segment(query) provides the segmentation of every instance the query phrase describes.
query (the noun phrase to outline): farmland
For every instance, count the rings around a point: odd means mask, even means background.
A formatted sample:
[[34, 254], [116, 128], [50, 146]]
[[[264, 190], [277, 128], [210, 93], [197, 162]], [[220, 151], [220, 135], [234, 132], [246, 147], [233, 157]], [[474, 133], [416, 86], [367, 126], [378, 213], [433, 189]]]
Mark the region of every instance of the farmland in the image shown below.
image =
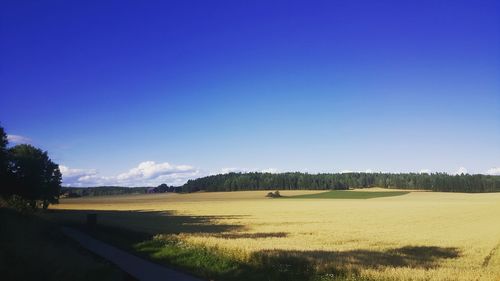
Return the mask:
[[307, 263], [303, 276], [324, 280], [345, 276], [356, 279], [377, 280], [498, 280], [500, 276], [500, 193], [481, 194], [399, 191], [374, 188], [357, 191], [339, 191], [342, 195], [317, 191], [280, 191], [285, 198], [268, 199], [263, 191], [219, 192], [203, 192], [187, 194], [134, 195], [65, 199], [61, 200], [61, 204], [52, 206], [48, 218], [63, 222], [81, 222], [88, 210], [99, 214], [99, 224], [140, 233], [155, 235], [154, 241], [167, 241], [160, 245], [148, 241], [130, 246], [137, 251], [149, 254], [152, 259], [192, 271], [201, 276], [217, 280], [225, 279], [224, 267], [216, 269], [207, 268], [205, 272], [200, 272], [202, 265], [191, 267], [172, 253], [161, 249], [168, 246], [171, 241], [199, 249], [208, 249], [220, 258], [219, 263], [229, 263], [228, 270], [238, 270], [237, 266], [264, 263], [265, 258], [289, 261], [288, 265], [299, 267], [296, 263]]

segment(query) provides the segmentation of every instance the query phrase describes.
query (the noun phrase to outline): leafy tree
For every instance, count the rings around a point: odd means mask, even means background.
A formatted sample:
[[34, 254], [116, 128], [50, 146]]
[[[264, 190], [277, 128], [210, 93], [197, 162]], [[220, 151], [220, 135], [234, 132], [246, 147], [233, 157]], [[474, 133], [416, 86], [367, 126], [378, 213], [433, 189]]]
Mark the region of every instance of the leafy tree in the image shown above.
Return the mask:
[[7, 189], [6, 191], [8, 185], [7, 181], [8, 175], [7, 162], [8, 156], [7, 149], [8, 139], [7, 141], [7, 136], [3, 127], [0, 126], [0, 195], [4, 195], [7, 193]]
[[9, 169], [12, 175], [12, 193], [21, 197], [26, 200], [31, 208], [37, 208], [37, 202], [41, 202], [44, 209], [50, 204], [57, 203], [61, 189], [61, 174], [58, 165], [51, 161], [46, 152], [27, 144], [20, 144], [9, 149]]
[[161, 184], [155, 188], [159, 191], [156, 191], [160, 193], [168, 192], [169, 190], [169, 186], [167, 184], [163, 183], [164, 184]]

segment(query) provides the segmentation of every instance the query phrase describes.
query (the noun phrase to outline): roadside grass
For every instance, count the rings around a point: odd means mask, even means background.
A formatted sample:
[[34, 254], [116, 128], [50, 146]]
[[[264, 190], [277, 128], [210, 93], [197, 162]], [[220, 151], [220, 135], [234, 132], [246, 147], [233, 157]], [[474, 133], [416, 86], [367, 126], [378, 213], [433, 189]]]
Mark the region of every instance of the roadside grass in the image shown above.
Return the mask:
[[157, 235], [153, 236], [120, 228], [100, 225], [90, 228], [80, 224], [72, 224], [68, 226], [77, 228], [98, 239], [152, 261], [202, 278], [206, 280], [235, 281], [260, 281], [264, 280], [291, 281], [365, 281], [375, 280], [359, 276], [356, 270], [342, 269], [331, 267], [326, 267], [318, 271], [318, 266], [306, 258], [284, 254], [254, 253], [249, 256], [243, 256], [238, 252], [211, 246], [191, 244], [185, 242], [173, 235]]
[[0, 208], [0, 275], [2, 280], [72, 280], [76, 281], [83, 280], [124, 280], [126, 275], [109, 263], [86, 251], [59, 231], [58, 227], [33, 215], [19, 213], [13, 210], [5, 208]]
[[330, 191], [312, 194], [307, 194], [292, 196], [283, 197], [281, 198], [304, 199], [369, 199], [383, 197], [388, 197], [405, 195], [411, 192], [401, 191], [361, 191], [339, 190], [332, 190]]

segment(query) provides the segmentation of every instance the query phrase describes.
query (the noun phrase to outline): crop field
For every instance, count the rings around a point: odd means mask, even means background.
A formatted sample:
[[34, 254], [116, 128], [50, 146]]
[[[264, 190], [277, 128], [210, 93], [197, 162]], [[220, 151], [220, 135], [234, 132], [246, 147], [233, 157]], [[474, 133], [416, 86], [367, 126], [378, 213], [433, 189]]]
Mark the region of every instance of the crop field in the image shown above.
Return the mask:
[[[500, 193], [469, 194], [388, 190], [374, 188], [357, 191], [280, 191], [285, 198], [265, 198], [266, 191], [223, 192], [182, 194], [153, 194], [65, 199], [58, 205], [51, 206], [52, 211], [46, 216], [52, 219], [70, 222], [83, 221], [85, 212], [89, 210], [98, 214], [99, 224], [122, 228], [154, 235], [156, 240], [181, 241], [183, 245], [205, 248], [243, 264], [256, 264], [255, 257], [265, 257], [293, 260], [292, 267], [300, 263], [307, 264], [306, 272], [312, 271], [321, 280], [328, 280], [344, 272], [353, 279], [372, 280], [500, 280]], [[175, 264], [169, 253], [158, 251], [152, 255]]]

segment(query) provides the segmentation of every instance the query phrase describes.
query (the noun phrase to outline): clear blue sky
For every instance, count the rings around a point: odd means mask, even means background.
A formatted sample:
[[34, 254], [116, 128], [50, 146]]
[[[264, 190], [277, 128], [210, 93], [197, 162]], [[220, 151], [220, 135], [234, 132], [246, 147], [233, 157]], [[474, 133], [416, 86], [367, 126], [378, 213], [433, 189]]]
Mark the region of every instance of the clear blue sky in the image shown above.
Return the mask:
[[459, 170], [471, 173], [500, 173], [500, 1], [179, 1], [121, 1], [0, 1], [0, 121], [10, 135], [11, 142], [29, 142], [48, 151], [54, 161], [64, 166], [65, 184], [80, 185], [107, 184], [141, 185], [163, 182], [180, 184], [188, 178], [230, 170], [259, 170], [329, 172], [374, 170], [396, 172], [429, 170], [453, 173]]

